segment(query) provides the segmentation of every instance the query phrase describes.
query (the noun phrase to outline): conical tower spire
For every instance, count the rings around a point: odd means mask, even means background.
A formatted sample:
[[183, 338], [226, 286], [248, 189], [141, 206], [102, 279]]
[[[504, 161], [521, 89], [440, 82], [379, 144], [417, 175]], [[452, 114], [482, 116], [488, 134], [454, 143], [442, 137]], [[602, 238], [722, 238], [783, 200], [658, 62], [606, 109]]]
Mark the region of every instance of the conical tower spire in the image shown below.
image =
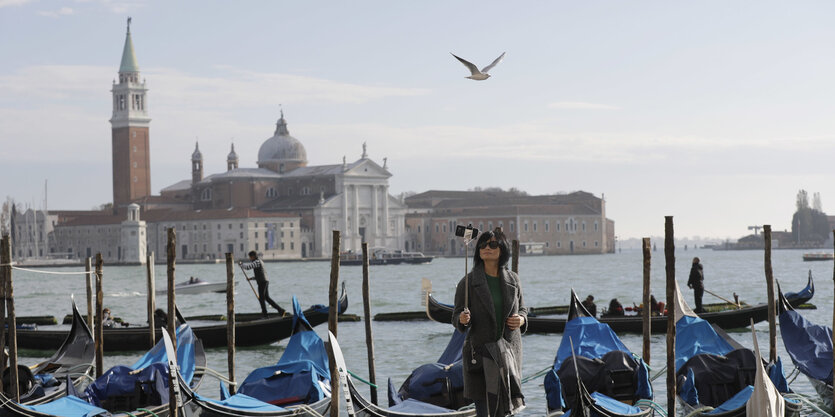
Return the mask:
[[139, 69], [134, 50], [130, 30], [131, 17], [128, 17], [127, 22], [127, 32], [120, 66], [119, 73], [138, 73]]

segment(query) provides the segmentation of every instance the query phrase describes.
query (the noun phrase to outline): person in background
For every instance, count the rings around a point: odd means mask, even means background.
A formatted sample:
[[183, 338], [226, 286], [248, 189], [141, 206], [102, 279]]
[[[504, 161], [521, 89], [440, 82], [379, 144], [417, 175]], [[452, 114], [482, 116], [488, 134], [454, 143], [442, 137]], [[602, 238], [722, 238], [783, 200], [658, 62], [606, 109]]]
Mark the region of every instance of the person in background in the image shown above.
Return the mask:
[[258, 295], [263, 317], [267, 318], [267, 312], [266, 303], [268, 303], [277, 310], [279, 314], [283, 316], [286, 315], [286, 311], [273, 300], [269, 297], [268, 288], [269, 282], [265, 274], [262, 261], [258, 257], [255, 251], [248, 252], [249, 262], [239, 262], [239, 265], [245, 270], [254, 270], [254, 278], [247, 277], [248, 280], [255, 279], [258, 287]]
[[[453, 323], [458, 331], [466, 334], [463, 349], [464, 385], [464, 397], [474, 401], [477, 417], [514, 415], [525, 407], [521, 386], [522, 334], [527, 330], [527, 309], [524, 303], [521, 284], [518, 275], [506, 268], [510, 255], [509, 243], [500, 228], [482, 233], [477, 240], [472, 271], [459, 281], [456, 291]], [[507, 361], [507, 379], [503, 380], [496, 371], [501, 361], [495, 360], [496, 356], [503, 358], [513, 357], [513, 361]]]
[[622, 304], [616, 299], [618, 298], [614, 298], [610, 301], [608, 309], [605, 315], [610, 316], [620, 317], [625, 315], [625, 311]]
[[102, 311], [102, 319], [101, 323], [103, 328], [113, 328], [116, 326], [116, 322], [113, 318], [111, 314], [111, 310], [108, 308], [104, 308]]
[[591, 315], [592, 317], [596, 317], [597, 312], [596, 305], [594, 302], [594, 298], [592, 295], [588, 295], [586, 299], [581, 303]]
[[703, 268], [698, 257], [694, 257], [693, 259], [688, 281], [687, 286], [694, 290], [695, 308], [694, 313], [700, 313], [704, 312], [702, 304], [702, 299], [704, 292], [704, 287], [703, 280], [704, 282]]

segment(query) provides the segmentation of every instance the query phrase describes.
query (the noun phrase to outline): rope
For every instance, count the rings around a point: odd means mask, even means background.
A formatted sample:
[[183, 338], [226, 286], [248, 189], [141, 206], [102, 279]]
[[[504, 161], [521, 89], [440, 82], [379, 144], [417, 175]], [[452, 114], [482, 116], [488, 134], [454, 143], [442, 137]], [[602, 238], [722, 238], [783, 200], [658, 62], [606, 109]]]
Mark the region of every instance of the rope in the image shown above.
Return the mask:
[[700, 407], [693, 410], [689, 413], [684, 416], [685, 417], [691, 417], [699, 415], [704, 413], [705, 412], [713, 410], [715, 408], [708, 406], [702, 406], [704, 407]]
[[307, 416], [308, 415], [314, 417], [325, 417], [307, 404], [300, 404], [300, 405], [292, 407], [290, 407], [305, 412]]
[[666, 374], [666, 370], [667, 368], [665, 365], [655, 376], [651, 377], [650, 381], [654, 381], [661, 376]]
[[667, 413], [665, 409], [658, 404], [650, 400], [646, 399], [639, 399], [635, 404], [635, 406], [645, 405], [649, 408], [653, 409], [653, 411], [659, 413], [663, 417], [667, 417]]
[[792, 394], [783, 394], [784, 398], [791, 399], [796, 399], [803, 403], [807, 405], [815, 411], [823, 415], [828, 417], [832, 417], [832, 414], [826, 412], [819, 407], [810, 400], [801, 394], [794, 393]]
[[24, 271], [43, 274], [62, 275], [82, 275], [93, 274], [96, 272], [92, 270], [88, 272], [86, 271], [75, 272], [61, 271], [49, 271], [26, 268], [16, 266], [9, 264], [0, 264], [0, 266], [11, 266], [11, 268], [15, 270]]
[[152, 411], [148, 409], [144, 408], [137, 408], [137, 411], [141, 411], [146, 412], [155, 417], [157, 417], [159, 416]]
[[351, 371], [349, 369], [347, 372], [353, 377], [358, 380], [372, 387], [377, 388], [378, 388], [377, 385], [363, 379]]
[[225, 376], [217, 371], [207, 367], [197, 366], [195, 368], [196, 371], [200, 371], [211, 376], [216, 378], [224, 383], [237, 386], [238, 383], [230, 380]]
[[539, 371], [533, 375], [523, 378], [521, 381], [523, 384], [535, 378], [539, 377], [548, 373], [548, 372], [554, 367], [550, 366]]

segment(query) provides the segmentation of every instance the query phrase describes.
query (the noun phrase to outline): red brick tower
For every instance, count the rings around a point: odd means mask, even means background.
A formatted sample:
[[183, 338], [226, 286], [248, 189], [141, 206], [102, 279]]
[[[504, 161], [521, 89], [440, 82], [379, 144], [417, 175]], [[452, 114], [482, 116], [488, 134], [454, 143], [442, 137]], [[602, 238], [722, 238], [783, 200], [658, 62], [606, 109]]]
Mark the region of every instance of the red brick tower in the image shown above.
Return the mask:
[[115, 209], [126, 207], [131, 201], [151, 195], [150, 171], [149, 128], [150, 118], [148, 117], [147, 90], [144, 79], [140, 82], [139, 69], [133, 47], [130, 30], [131, 19], [128, 17], [127, 32], [119, 72], [119, 82], [114, 81], [112, 89], [113, 103], [113, 112], [110, 121], [112, 126], [113, 204]]

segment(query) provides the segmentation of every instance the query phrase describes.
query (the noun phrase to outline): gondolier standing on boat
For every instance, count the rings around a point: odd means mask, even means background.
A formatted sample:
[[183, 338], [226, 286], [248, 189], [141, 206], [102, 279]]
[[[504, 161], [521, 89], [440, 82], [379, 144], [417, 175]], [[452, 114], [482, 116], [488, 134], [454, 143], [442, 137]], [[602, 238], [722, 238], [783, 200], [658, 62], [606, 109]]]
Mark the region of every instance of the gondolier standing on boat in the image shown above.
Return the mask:
[[703, 267], [700, 263], [700, 259], [697, 257], [693, 257], [692, 266], [690, 271], [689, 278], [687, 285], [694, 290], [695, 308], [695, 313], [701, 313], [704, 311], [702, 305], [702, 299], [704, 292], [704, 286], [703, 282], [704, 278], [703, 271]]
[[258, 257], [256, 251], [250, 251], [248, 254], [250, 261], [248, 262], [239, 262], [240, 266], [245, 270], [254, 270], [254, 278], [246, 277], [248, 280], [255, 279], [258, 287], [258, 296], [263, 316], [267, 318], [267, 312], [266, 303], [268, 303], [277, 310], [280, 315], [285, 315], [286, 311], [273, 300], [269, 297], [268, 288], [269, 282], [265, 274], [262, 261]]
[[[527, 328], [527, 310], [524, 304], [521, 286], [517, 274], [505, 268], [511, 252], [503, 232], [499, 229], [482, 233], [477, 242], [472, 271], [458, 283], [452, 322], [460, 332], [467, 333], [463, 348], [464, 396], [475, 401], [477, 417], [504, 416], [517, 413], [524, 408], [524, 397], [521, 392], [521, 372], [522, 352], [521, 335]], [[465, 304], [468, 297], [469, 305]]]

